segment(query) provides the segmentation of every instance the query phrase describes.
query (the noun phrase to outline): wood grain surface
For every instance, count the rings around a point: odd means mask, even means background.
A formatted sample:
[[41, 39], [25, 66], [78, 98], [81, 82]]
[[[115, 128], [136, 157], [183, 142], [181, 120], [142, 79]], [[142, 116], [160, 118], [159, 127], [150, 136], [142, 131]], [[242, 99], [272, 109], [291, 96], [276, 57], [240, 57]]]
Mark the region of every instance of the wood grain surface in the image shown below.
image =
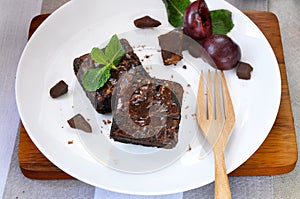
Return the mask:
[[[293, 170], [297, 162], [298, 154], [294, 125], [291, 107], [289, 91], [284, 60], [279, 24], [277, 18], [273, 13], [257, 11], [245, 11], [245, 13], [262, 31], [272, 46], [278, 62], [281, 74], [282, 86], [282, 93], [281, 102], [278, 115], [273, 127], [266, 139], [257, 151], [242, 165], [230, 174], [232, 176], [251, 176], [274, 175], [287, 173]], [[69, 179], [73, 177], [65, 173], [50, 162], [36, 147], [29, 137], [23, 125], [21, 123], [20, 132], [19, 154], [18, 155], [20, 168], [24, 175], [33, 179]], [[30, 26], [29, 35], [29, 38], [37, 28], [49, 15], [39, 15], [33, 19]]]

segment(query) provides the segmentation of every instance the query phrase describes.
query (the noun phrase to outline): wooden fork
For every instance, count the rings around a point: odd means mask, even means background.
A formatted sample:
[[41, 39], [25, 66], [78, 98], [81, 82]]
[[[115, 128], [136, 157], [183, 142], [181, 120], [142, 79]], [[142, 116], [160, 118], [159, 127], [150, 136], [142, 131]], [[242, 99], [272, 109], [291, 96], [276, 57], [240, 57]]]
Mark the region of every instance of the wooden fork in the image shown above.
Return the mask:
[[227, 174], [226, 169], [224, 154], [225, 149], [235, 123], [235, 115], [234, 110], [227, 85], [224, 73], [221, 70], [221, 78], [217, 71], [215, 72], [214, 77], [214, 83], [212, 83], [210, 70], [208, 72], [207, 77], [207, 81], [206, 94], [205, 92], [203, 72], [201, 72], [200, 76], [197, 100], [197, 121], [199, 126], [207, 140], [213, 148], [215, 163], [215, 199], [221, 199], [219, 198], [226, 199], [231, 198], [230, 187]]

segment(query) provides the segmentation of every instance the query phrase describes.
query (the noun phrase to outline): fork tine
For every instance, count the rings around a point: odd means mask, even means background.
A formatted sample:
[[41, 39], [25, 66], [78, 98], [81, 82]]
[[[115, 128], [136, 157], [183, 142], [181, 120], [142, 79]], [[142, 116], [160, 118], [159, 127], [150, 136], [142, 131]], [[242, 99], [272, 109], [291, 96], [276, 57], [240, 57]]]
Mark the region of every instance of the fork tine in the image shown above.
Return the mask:
[[199, 126], [203, 132], [207, 132], [209, 125], [207, 121], [206, 108], [204, 90], [204, 82], [203, 71], [201, 71], [200, 76], [198, 87], [197, 104], [196, 115], [197, 113], [197, 119]]
[[218, 121], [222, 119], [223, 115], [222, 107], [223, 103], [221, 97], [221, 93], [220, 80], [217, 70], [215, 70], [214, 85], [214, 93], [215, 97], [214, 95], [215, 105], [215, 116], [217, 121], [218, 119]]
[[214, 118], [214, 114], [212, 98], [212, 83], [210, 70], [208, 70], [207, 81], [207, 105], [208, 119], [212, 119]]
[[232, 102], [229, 91], [225, 76], [223, 70], [221, 73], [222, 84], [223, 92], [223, 98], [225, 110], [225, 114], [226, 120], [231, 120], [235, 121], [235, 117], [234, 110]]
[[208, 132], [212, 118], [213, 114], [213, 108], [211, 92], [211, 84], [210, 71], [208, 71], [206, 94], [206, 100], [205, 97], [205, 89], [204, 76], [203, 71], [201, 71], [200, 76], [198, 87], [197, 104], [197, 108], [196, 112], [197, 116], [197, 119], [199, 126], [205, 135]]
[[198, 100], [197, 107], [197, 113], [198, 117], [202, 119], [207, 119], [204, 117], [206, 117], [204, 113], [203, 115], [203, 110], [205, 110], [205, 106], [204, 93], [204, 84], [203, 71], [201, 71], [200, 76], [198, 87], [198, 91], [197, 102]]

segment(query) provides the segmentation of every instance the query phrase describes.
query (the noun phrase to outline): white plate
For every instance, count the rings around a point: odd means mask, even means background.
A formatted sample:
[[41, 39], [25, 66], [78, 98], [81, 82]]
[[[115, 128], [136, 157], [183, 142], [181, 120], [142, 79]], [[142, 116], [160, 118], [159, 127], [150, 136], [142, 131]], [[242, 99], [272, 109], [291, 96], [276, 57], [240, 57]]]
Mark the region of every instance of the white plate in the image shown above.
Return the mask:
[[[95, 186], [118, 192], [134, 194], [166, 194], [184, 191], [202, 186], [214, 180], [213, 157], [211, 153], [204, 158], [199, 159], [201, 136], [197, 134], [197, 138], [191, 145], [191, 150], [186, 152], [183, 156], [171, 165], [157, 171], [139, 174], [133, 174], [129, 172], [121, 172], [106, 166], [99, 161], [87, 151], [78, 135], [76, 130], [69, 128], [66, 120], [73, 116], [76, 110], [73, 99], [75, 92], [75, 78], [72, 68], [73, 59], [84, 53], [90, 52], [91, 48], [100, 44], [116, 33], [121, 33], [136, 29], [133, 24], [133, 20], [147, 14], [161, 21], [163, 29], [172, 29], [167, 20], [166, 11], [161, 0], [100, 1], [96, 0], [73, 0], [56, 11], [39, 27], [28, 43], [22, 55], [17, 72], [16, 87], [16, 98], [21, 118], [30, 137], [43, 154], [62, 170], [80, 180]], [[233, 14], [234, 28], [228, 35], [240, 45], [242, 52], [242, 60], [251, 63], [254, 68], [251, 80], [247, 81], [237, 79], [234, 70], [225, 72], [233, 100], [237, 121], [225, 153], [228, 172], [232, 171], [242, 164], [257, 150], [268, 134], [275, 120], [279, 107], [281, 92], [281, 82], [279, 68], [274, 54], [267, 40], [258, 28], [241, 12], [223, 0], [206, 0], [210, 10], [223, 8], [231, 10]], [[60, 79], [64, 80], [71, 86], [68, 94], [60, 99], [52, 100], [49, 95], [49, 89]], [[68, 140], [73, 140], [73, 144], [68, 144]]]

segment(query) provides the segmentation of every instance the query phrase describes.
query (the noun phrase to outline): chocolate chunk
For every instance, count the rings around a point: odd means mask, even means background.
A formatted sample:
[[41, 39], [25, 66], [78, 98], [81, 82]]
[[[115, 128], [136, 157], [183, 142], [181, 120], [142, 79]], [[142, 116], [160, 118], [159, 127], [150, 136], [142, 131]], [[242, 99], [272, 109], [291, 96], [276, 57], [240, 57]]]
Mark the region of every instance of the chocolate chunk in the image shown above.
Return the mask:
[[161, 25], [161, 21], [160, 23], [159, 21], [152, 18], [148, 16], [144, 16], [144, 17], [134, 20], [134, 23], [136, 27], [140, 28], [144, 28], [159, 27], [157, 26]]
[[69, 140], [68, 143], [69, 144], [73, 144], [73, 140]]
[[82, 130], [86, 132], [92, 132], [92, 129], [90, 125], [81, 114], [78, 114], [76, 115], [67, 121], [71, 128]]
[[56, 98], [59, 97], [64, 94], [68, 92], [68, 85], [62, 80], [60, 81], [50, 89], [50, 95], [52, 98]]
[[251, 72], [253, 71], [253, 67], [249, 64], [244, 62], [239, 62], [237, 68], [236, 72], [237, 76], [241, 79], [249, 80], [251, 77]]
[[182, 54], [183, 48], [182, 49], [183, 41], [183, 32], [182, 28], [177, 28], [165, 34], [159, 36], [159, 44], [161, 48], [161, 54], [163, 59], [163, 63], [166, 65], [176, 64], [178, 62], [183, 58]]

